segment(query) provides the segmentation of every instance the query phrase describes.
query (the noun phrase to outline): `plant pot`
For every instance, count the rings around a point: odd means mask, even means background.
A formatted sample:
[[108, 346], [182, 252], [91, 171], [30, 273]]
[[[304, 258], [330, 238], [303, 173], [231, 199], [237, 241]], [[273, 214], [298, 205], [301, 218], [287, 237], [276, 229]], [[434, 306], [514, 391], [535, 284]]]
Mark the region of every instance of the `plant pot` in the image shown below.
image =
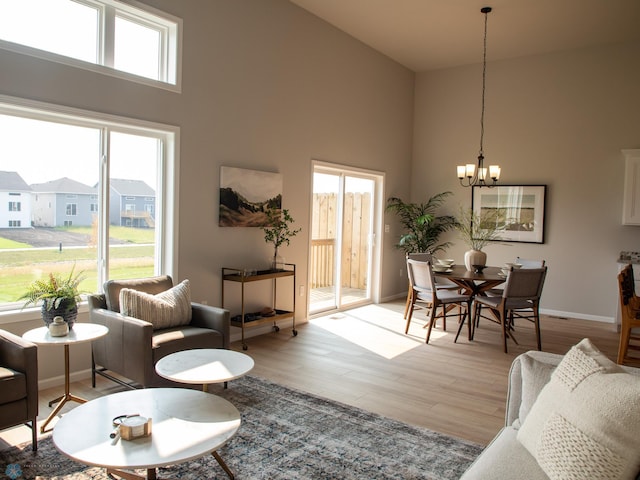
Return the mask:
[[276, 249], [273, 256], [271, 264], [271, 269], [274, 271], [279, 271], [284, 269], [284, 258], [278, 253], [278, 249]]
[[485, 266], [487, 257], [486, 253], [480, 250], [476, 250], [472, 249], [465, 252], [464, 259], [465, 265], [468, 271], [474, 271], [475, 269], [474, 265]]
[[76, 305], [69, 307], [69, 301], [64, 301], [60, 303], [59, 308], [52, 308], [48, 311], [45, 304], [42, 305], [42, 317], [44, 322], [47, 327], [51, 324], [55, 316], [61, 316], [65, 321], [68, 325], [70, 331], [74, 324], [77, 317], [78, 310]]

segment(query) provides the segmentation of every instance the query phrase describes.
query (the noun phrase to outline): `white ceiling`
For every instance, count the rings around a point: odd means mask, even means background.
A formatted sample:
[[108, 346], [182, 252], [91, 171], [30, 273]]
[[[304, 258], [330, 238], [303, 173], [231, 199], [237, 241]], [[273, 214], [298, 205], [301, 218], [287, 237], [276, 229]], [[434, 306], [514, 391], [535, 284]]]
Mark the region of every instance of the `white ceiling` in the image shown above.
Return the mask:
[[484, 16], [479, 10], [486, 5], [494, 9], [488, 16], [487, 60], [490, 61], [627, 41], [640, 41], [640, 0], [392, 0], [289, 0], [416, 72], [481, 62]]

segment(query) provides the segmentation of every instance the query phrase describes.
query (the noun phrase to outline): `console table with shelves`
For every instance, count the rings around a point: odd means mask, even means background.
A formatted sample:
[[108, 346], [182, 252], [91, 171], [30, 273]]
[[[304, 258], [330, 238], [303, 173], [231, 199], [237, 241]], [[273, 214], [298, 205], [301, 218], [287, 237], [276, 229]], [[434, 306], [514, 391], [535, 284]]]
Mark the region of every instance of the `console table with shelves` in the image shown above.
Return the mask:
[[[225, 282], [231, 282], [240, 283], [241, 296], [240, 301], [240, 315], [233, 316], [230, 325], [241, 328], [242, 349], [247, 351], [248, 347], [245, 338], [245, 328], [252, 328], [272, 322], [274, 332], [279, 332], [278, 321], [292, 319], [292, 335], [297, 337], [297, 331], [295, 327], [295, 290], [296, 286], [295, 277], [295, 264], [289, 264], [285, 263], [282, 269], [270, 270], [252, 270], [222, 267], [222, 308], [225, 308]], [[245, 285], [253, 282], [268, 281], [272, 281], [272, 303], [273, 315], [263, 316], [246, 312], [245, 307]], [[292, 278], [292, 310], [277, 309], [277, 290], [278, 280], [284, 278]]]

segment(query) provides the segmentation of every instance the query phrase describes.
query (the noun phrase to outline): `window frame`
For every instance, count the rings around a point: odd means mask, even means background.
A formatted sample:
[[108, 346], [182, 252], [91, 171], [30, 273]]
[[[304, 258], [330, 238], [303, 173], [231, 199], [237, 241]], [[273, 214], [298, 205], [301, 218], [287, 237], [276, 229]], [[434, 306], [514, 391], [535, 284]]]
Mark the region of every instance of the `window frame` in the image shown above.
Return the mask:
[[[97, 49], [97, 64], [22, 44], [0, 39], [0, 48], [22, 54], [135, 82], [180, 93], [182, 76], [182, 19], [145, 4], [132, 0], [72, 0], [95, 9], [99, 11]], [[160, 80], [156, 80], [120, 70], [114, 69], [115, 21], [116, 15], [146, 27], [158, 30], [161, 34]]]
[[[163, 144], [161, 154], [163, 158], [158, 160], [158, 190], [157, 203], [154, 269], [157, 275], [166, 274], [178, 278], [178, 235], [179, 161], [180, 127], [143, 120], [25, 99], [0, 94], [0, 114], [102, 129], [126, 133], [159, 137]], [[98, 253], [96, 257], [99, 291], [107, 277], [109, 258], [108, 229], [109, 209], [108, 182], [100, 182], [100, 192], [98, 196], [99, 210], [99, 230]], [[0, 324], [23, 320], [31, 320], [40, 316], [40, 308], [29, 308], [21, 310], [22, 303], [17, 303], [0, 306]], [[103, 141], [101, 148], [103, 155], [107, 152], [105, 135], [102, 135]], [[103, 160], [102, 165], [103, 173], [107, 172], [107, 162]], [[83, 303], [81, 310], [87, 307]]]
[[65, 216], [69, 217], [70, 216], [77, 216], [77, 210], [78, 206], [77, 203], [69, 203], [68, 201], [65, 205]]

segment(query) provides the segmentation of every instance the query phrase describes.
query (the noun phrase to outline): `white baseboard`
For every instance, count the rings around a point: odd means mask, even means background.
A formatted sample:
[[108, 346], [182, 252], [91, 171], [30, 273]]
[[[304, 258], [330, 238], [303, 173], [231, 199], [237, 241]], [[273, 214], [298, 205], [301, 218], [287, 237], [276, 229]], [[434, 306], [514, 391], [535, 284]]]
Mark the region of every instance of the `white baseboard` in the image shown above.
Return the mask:
[[[546, 315], [563, 318], [570, 318], [594, 321], [615, 324], [615, 317], [592, 315], [583, 313], [562, 311], [547, 309], [540, 309], [540, 313]], [[400, 299], [405, 299], [407, 294], [406, 292], [386, 297], [381, 301], [386, 302], [391, 302]]]
[[[59, 385], [64, 385], [65, 381], [64, 375], [60, 375], [40, 380], [38, 383], [38, 389], [41, 390], [61, 386]], [[88, 369], [80, 371], [70, 373], [70, 381], [71, 383], [87, 379], [91, 377], [91, 369]]]
[[595, 321], [614, 324], [615, 322], [614, 317], [600, 316], [581, 313], [573, 312], [569, 312], [546, 309], [540, 309], [540, 313], [546, 315], [555, 317], [566, 318], [570, 318], [586, 320]]

